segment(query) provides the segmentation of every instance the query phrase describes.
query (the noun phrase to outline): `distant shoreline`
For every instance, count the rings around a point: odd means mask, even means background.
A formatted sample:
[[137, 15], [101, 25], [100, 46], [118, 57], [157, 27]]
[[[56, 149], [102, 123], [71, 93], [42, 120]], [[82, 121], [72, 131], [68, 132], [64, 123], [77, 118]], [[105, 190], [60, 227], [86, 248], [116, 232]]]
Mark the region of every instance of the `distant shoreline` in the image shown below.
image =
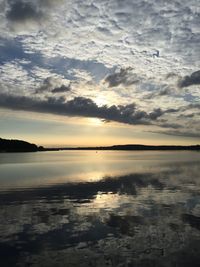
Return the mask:
[[70, 148], [72, 147], [58, 148], [44, 148], [43, 152], [44, 151], [56, 151], [82, 150], [101, 151], [109, 151], [107, 150], [114, 151], [154, 151], [158, 150], [165, 151], [181, 151], [185, 150], [200, 151], [200, 145], [184, 146], [175, 146], [177, 145], [169, 146], [159, 146], [141, 145], [137, 145], [131, 144], [129, 145], [118, 145], [110, 146], [90, 147], [76, 147]]
[[4, 139], [0, 138], [0, 153], [9, 153], [28, 152], [49, 151], [64, 151], [81, 150], [102, 151], [109, 151], [107, 150], [114, 151], [154, 151], [158, 150], [163, 151], [181, 151], [185, 150], [196, 151], [200, 151], [200, 145], [183, 146], [171, 145], [161, 145], [157, 146], [147, 145], [134, 144], [118, 145], [108, 146], [86, 147], [76, 147], [46, 148], [20, 140], [12, 140]]

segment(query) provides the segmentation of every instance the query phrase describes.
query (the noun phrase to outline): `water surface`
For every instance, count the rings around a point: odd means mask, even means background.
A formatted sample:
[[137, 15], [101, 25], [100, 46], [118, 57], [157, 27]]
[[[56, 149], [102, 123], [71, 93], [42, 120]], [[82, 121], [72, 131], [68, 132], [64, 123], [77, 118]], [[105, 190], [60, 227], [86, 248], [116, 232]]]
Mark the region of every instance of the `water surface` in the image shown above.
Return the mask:
[[200, 258], [200, 153], [185, 151], [129, 151], [60, 151], [56, 152], [49, 152], [0, 154], [0, 250], [1, 266], [8, 266], [93, 266], [97, 267], [112, 266], [134, 266], [138, 267], [143, 266], [174, 266], [178, 267], [193, 266], [199, 266]]

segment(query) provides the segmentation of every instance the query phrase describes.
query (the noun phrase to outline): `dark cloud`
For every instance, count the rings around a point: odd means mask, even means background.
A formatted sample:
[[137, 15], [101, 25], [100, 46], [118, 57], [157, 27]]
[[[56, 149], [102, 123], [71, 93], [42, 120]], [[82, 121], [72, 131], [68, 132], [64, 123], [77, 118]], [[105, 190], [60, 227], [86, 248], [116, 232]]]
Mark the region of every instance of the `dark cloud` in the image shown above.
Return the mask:
[[193, 72], [190, 76], [186, 76], [181, 79], [178, 84], [178, 85], [180, 88], [184, 87], [188, 87], [188, 86], [200, 84], [200, 70], [199, 70], [195, 72]]
[[123, 105], [102, 106], [98, 106], [94, 101], [88, 98], [80, 97], [76, 97], [73, 99], [66, 102], [64, 97], [56, 98], [51, 97], [44, 100], [22, 96], [17, 96], [5, 94], [2, 93], [0, 96], [0, 107], [7, 108], [17, 110], [21, 110], [38, 112], [55, 114], [62, 115], [72, 116], [93, 117], [99, 118], [108, 121], [114, 121], [129, 124], [151, 124], [164, 114], [168, 112], [168, 110], [164, 111], [160, 109], [154, 109], [152, 112], [148, 113], [145, 111], [138, 109], [135, 104]]
[[188, 223], [191, 227], [196, 228], [198, 230], [200, 230], [200, 218], [199, 216], [195, 216], [191, 214], [183, 214], [182, 216], [183, 222], [184, 222]]
[[165, 113], [159, 108], [155, 109], [154, 111], [149, 114], [151, 120], [155, 120], [159, 117], [163, 115]]
[[127, 69], [122, 69], [119, 71], [109, 75], [105, 78], [105, 82], [108, 83], [109, 87], [115, 87], [120, 85], [121, 84], [126, 86], [130, 86], [131, 85], [139, 82], [139, 80], [134, 74], [133, 76], [132, 69], [130, 68], [125, 68]]
[[45, 92], [58, 93], [69, 92], [71, 89], [71, 84], [67, 85], [63, 84], [60, 83], [63, 82], [58, 79], [51, 77], [47, 77], [43, 82], [42, 86], [39, 88], [35, 90], [36, 95], [38, 93]]
[[55, 93], [69, 92], [71, 90], [71, 86], [70, 85], [66, 86], [67, 85], [62, 85], [60, 86], [55, 88], [50, 92]]
[[49, 18], [49, 11], [51, 7], [51, 10], [53, 6], [60, 4], [62, 0], [55, 1], [51, 0], [7, 0], [6, 3], [7, 3], [7, 7], [6, 16], [7, 20], [14, 24], [17, 23], [21, 23], [29, 21], [30, 22], [37, 22], [35, 23], [41, 22], [41, 19], [45, 19], [45, 20]]
[[35, 92], [35, 93], [39, 93], [47, 91], [49, 91], [53, 88], [54, 84], [54, 79], [51, 77], [46, 77], [48, 78], [44, 79], [43, 84], [39, 87], [41, 88], [36, 89]]
[[[151, 120], [155, 120], [160, 117], [166, 113], [176, 112], [176, 111], [171, 109], [165, 110], [160, 109], [162, 108], [155, 108], [153, 111], [148, 114], [148, 118]], [[147, 116], [144, 114], [147, 112], [143, 111], [139, 111], [137, 117], [140, 118]]]
[[10, 4], [9, 9], [6, 15], [8, 20], [15, 22], [20, 22], [26, 20], [35, 20], [39, 19], [42, 15], [42, 13], [33, 2], [34, 1], [30, 2], [19, 0], [15, 1], [13, 0], [7, 2]]

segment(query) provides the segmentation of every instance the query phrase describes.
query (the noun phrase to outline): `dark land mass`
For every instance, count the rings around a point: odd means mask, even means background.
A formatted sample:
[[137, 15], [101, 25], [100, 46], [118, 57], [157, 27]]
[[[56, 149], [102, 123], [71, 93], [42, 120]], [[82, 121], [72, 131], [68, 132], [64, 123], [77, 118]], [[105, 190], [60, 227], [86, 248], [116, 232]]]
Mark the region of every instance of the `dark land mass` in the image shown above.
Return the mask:
[[43, 150], [47, 150], [49, 151], [64, 150], [125, 150], [129, 151], [134, 150], [195, 150], [200, 151], [200, 145], [182, 146], [175, 146], [177, 145], [169, 146], [162, 145], [158, 146], [145, 145], [135, 144], [128, 144], [126, 145], [118, 145], [110, 146], [92, 147], [76, 147], [54, 148], [48, 148]]
[[19, 140], [12, 140], [4, 139], [0, 138], [0, 152], [32, 152], [41, 151], [45, 149], [42, 147], [38, 147], [37, 145], [29, 143], [25, 141]]
[[73, 147], [53, 148], [46, 148], [20, 140], [12, 140], [4, 139], [0, 138], [0, 152], [27, 152], [46, 151], [50, 151], [71, 150], [97, 150], [95, 151], [104, 150], [125, 150], [129, 151], [140, 150], [138, 151], [147, 150], [165, 150], [163, 151], [169, 150], [167, 151], [174, 150], [191, 150], [200, 151], [200, 145], [184, 146], [175, 146], [177, 145], [169, 146], [165, 146], [163, 145], [159, 146], [143, 145], [137, 144], [117, 145], [110, 146], [90, 147]]

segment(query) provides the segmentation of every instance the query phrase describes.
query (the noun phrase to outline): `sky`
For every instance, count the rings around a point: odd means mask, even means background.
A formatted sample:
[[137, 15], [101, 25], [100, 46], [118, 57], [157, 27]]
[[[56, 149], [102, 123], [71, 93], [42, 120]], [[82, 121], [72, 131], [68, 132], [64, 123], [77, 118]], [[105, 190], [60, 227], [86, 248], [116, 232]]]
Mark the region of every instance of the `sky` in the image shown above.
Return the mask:
[[25, 140], [46, 146], [77, 146], [125, 144], [131, 143], [144, 144], [171, 144], [186, 145], [200, 143], [200, 17], [200, 4], [198, 0], [100, 0], [56, 0], [0, 0], [0, 137]]

